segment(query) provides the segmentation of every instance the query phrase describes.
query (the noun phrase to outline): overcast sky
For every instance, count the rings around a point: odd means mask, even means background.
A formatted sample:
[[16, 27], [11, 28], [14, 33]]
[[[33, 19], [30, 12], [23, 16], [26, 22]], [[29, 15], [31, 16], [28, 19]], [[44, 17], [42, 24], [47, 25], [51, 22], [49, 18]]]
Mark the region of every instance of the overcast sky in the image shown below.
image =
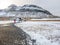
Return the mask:
[[15, 4], [19, 6], [20, 5], [28, 4], [32, 4], [37, 5], [49, 11], [53, 14], [55, 15], [59, 15], [60, 17], [60, 0], [0, 0], [0, 9], [6, 8], [8, 6], [12, 4]]

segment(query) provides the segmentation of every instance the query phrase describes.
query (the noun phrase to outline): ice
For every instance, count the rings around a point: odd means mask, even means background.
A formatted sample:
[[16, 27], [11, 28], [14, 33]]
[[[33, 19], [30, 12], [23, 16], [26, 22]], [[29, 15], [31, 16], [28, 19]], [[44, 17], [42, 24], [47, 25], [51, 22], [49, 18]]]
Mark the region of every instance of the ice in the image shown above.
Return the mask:
[[26, 21], [28, 22], [24, 22], [15, 24], [17, 26], [22, 29], [23, 29], [24, 33], [25, 31], [29, 36], [30, 34], [31, 39], [32, 39], [36, 40], [36, 44], [39, 45], [60, 45], [60, 22], [36, 22]]

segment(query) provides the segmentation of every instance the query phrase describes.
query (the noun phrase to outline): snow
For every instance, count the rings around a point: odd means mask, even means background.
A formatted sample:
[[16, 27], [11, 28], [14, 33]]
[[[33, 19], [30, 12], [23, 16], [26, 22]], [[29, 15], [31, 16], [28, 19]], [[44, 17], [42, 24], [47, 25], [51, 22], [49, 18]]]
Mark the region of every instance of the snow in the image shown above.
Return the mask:
[[2, 11], [1, 13], [0, 11], [0, 16], [7, 14], [5, 13], [7, 12]]
[[42, 19], [30, 19], [33, 20], [60, 20], [60, 18], [44, 18]]
[[0, 21], [0, 24], [4, 24], [13, 23], [15, 21], [10, 21], [12, 20], [8, 21]]
[[25, 31], [29, 36], [30, 34], [31, 39], [35, 39], [36, 40], [36, 44], [39, 45], [60, 45], [60, 22], [36, 22], [26, 21], [28, 22], [16, 23], [15, 25], [22, 29], [24, 30], [22, 31]]

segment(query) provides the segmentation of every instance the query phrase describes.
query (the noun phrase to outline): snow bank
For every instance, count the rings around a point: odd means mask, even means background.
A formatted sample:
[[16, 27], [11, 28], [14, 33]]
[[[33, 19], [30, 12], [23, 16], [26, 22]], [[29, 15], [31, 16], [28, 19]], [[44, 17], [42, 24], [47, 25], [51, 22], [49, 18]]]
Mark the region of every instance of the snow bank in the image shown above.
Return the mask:
[[0, 25], [1, 24], [13, 23], [15, 21], [0, 21]]
[[24, 22], [15, 24], [17, 26], [22, 29], [24, 30], [22, 31], [25, 31], [29, 36], [30, 34], [31, 39], [35, 39], [36, 40], [36, 44], [39, 45], [60, 45], [60, 22]]
[[60, 20], [60, 18], [44, 18], [42, 19], [30, 19], [33, 20]]

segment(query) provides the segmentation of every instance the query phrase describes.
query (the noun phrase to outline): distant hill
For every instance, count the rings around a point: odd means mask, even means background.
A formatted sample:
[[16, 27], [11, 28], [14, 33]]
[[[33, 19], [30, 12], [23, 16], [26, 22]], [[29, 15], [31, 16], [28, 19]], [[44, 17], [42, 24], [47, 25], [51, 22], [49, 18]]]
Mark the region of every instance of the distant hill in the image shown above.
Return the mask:
[[[9, 8], [5, 9], [4, 10], [5, 14], [6, 12], [5, 16], [11, 16], [24, 17], [29, 17], [42, 18], [58, 18], [58, 16], [55, 16], [48, 11], [44, 9], [43, 8], [36, 5], [29, 5], [29, 4], [21, 6], [17, 6], [13, 4], [7, 7]], [[3, 11], [0, 11], [2, 14], [2, 16], [3, 14], [4, 16]]]

